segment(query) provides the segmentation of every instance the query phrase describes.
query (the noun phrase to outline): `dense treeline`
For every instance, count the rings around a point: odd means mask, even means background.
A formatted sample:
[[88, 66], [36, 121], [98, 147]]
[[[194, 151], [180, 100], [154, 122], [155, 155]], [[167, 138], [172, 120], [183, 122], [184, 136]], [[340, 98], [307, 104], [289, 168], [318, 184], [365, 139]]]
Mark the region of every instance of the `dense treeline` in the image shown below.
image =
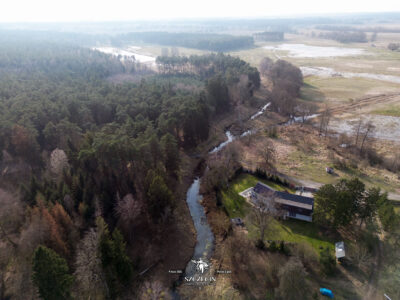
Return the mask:
[[365, 32], [388, 33], [398, 33], [400, 32], [400, 28], [390, 27], [375, 26], [373, 27], [363, 27], [365, 26], [359, 27], [352, 26], [336, 25], [319, 25], [315, 27], [317, 29], [331, 31], [345, 31], [358, 32], [356, 31]]
[[253, 34], [255, 40], [262, 41], [283, 41], [284, 39], [284, 32], [282, 31], [264, 31], [266, 32], [261, 32]]
[[[136, 295], [137, 291], [128, 289], [138, 271], [138, 258], [129, 256], [128, 252], [139, 248], [159, 253], [153, 239], [161, 234], [167, 241], [168, 229], [176, 222], [177, 190], [181, 173], [181, 152], [191, 148], [208, 138], [210, 121], [213, 116], [229, 111], [234, 103], [229, 91], [232, 77], [248, 76], [255, 79], [254, 83], [245, 86], [246, 90], [255, 88], [259, 75], [256, 69], [237, 59], [221, 55], [195, 58], [206, 62], [211, 71], [198, 76], [204, 83], [203, 89], [178, 89], [165, 80], [143, 80], [138, 84], [129, 83], [114, 85], [106, 80], [110, 75], [136, 71], [129, 62], [95, 51], [67, 45], [16, 42], [0, 45], [0, 160], [1, 176], [14, 187], [20, 184], [19, 195], [4, 193], [0, 185], [0, 203], [3, 208], [0, 214], [0, 226], [6, 241], [0, 250], [23, 249], [17, 255], [0, 256], [0, 274], [10, 274], [10, 268], [18, 268], [12, 275], [12, 284], [3, 285], [0, 278], [0, 293], [26, 298], [35, 293], [34, 285], [43, 299], [64, 299], [81, 294], [83, 298], [116, 299], [123, 294]], [[9, 179], [8, 172], [15, 172], [20, 178]], [[25, 171], [18, 173], [16, 166], [21, 164]], [[135, 244], [138, 234], [143, 244]], [[18, 264], [7, 259], [13, 259], [19, 257]], [[33, 278], [24, 281], [18, 278]]]
[[274, 62], [273, 60], [267, 57], [262, 60], [260, 64], [260, 73], [267, 78], [272, 83], [271, 100], [272, 108], [281, 114], [287, 116], [294, 116], [299, 108], [296, 99], [300, 94], [300, 89], [303, 84], [303, 76], [300, 69], [292, 64], [284, 60], [278, 60]]
[[366, 189], [364, 184], [357, 178], [350, 180], [343, 179], [335, 185], [328, 184], [323, 186], [315, 195], [315, 208], [314, 217], [316, 221], [326, 226], [337, 228], [341, 226], [346, 226], [358, 219], [360, 226], [372, 220], [379, 213], [383, 227], [387, 230], [399, 222], [398, 218], [387, 198], [387, 194], [383, 193], [377, 188]]
[[239, 81], [241, 75], [248, 75], [250, 81], [256, 88], [260, 88], [260, 77], [257, 68], [251, 66], [246, 62], [236, 57], [219, 53], [220, 54], [198, 55], [191, 55], [190, 57], [180, 56], [159, 56], [156, 61], [158, 65], [161, 74], [195, 74], [204, 79], [214, 76], [224, 76], [228, 83], [235, 83]]
[[113, 39], [113, 43], [116, 44], [141, 41], [142, 42], [167, 46], [176, 46], [221, 52], [234, 50], [251, 47], [254, 45], [254, 41], [252, 37], [248, 36], [236, 36], [224, 34], [214, 34], [192, 33], [180, 33], [158, 32], [133, 32], [120, 35]]
[[[29, 43], [47, 43], [82, 46], [91, 46], [96, 45], [96, 43], [110, 43], [110, 37], [104, 34], [88, 34], [80, 32], [73, 32], [73, 30], [59, 32], [60, 28], [50, 26], [43, 28], [37, 28], [31, 23], [30, 26], [24, 30], [20, 29], [13, 29], [5, 30], [0, 28], [0, 44], [8, 44], [12, 42], [19, 42], [24, 41], [25, 47], [29, 41]], [[24, 27], [20, 25], [17, 28]]]
[[348, 32], [350, 31], [331, 31], [329, 32], [321, 32], [319, 35], [320, 38], [329, 39], [337, 41], [343, 43], [364, 43], [368, 42], [366, 33], [362, 31]]

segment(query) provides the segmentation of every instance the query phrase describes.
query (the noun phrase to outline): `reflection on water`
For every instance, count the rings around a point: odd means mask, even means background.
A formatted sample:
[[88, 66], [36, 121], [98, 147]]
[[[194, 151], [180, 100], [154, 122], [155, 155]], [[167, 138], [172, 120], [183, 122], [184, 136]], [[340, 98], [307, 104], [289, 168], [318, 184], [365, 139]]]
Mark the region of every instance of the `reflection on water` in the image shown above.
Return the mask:
[[143, 63], [155, 63], [155, 57], [153, 57], [136, 53], [136, 51], [140, 49], [140, 47], [132, 46], [130, 46], [125, 49], [116, 48], [112, 47], [96, 47], [92, 49], [94, 49], [104, 53], [111, 54], [116, 56], [120, 55], [124, 57], [134, 57], [136, 61]]

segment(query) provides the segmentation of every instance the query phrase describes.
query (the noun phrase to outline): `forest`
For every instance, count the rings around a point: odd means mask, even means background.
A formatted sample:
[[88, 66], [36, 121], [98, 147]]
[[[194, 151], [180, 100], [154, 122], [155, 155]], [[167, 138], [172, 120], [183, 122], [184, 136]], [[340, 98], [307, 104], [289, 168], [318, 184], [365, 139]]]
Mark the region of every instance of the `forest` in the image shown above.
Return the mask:
[[348, 31], [329, 31], [327, 32], [323, 32], [319, 34], [320, 39], [321, 38], [334, 40], [343, 43], [365, 43], [368, 41], [367, 38], [366, 33], [362, 31], [356, 31], [352, 32]]
[[[140, 255], [131, 254], [151, 248], [155, 251], [161, 246], [153, 238], [160, 235], [166, 241], [181, 217], [175, 211], [181, 196], [175, 191], [182, 179], [181, 168], [181, 153], [191, 149], [208, 138], [211, 119], [232, 109], [235, 103], [229, 90], [243, 82], [244, 75], [248, 83], [240, 88], [248, 95], [261, 84], [258, 71], [239, 59], [222, 54], [175, 59], [181, 61], [162, 74], [134, 83], [113, 84], [106, 79], [115, 74], [135, 74], [137, 63], [130, 61], [121, 62], [118, 58], [85, 48], [54, 42], [49, 43], [16, 40], [0, 44], [0, 163], [4, 179], [0, 184], [0, 230], [5, 242], [1, 245], [0, 270], [0, 298], [14, 297], [26, 299], [35, 294], [44, 299], [94, 298], [109, 299], [138, 294]], [[165, 76], [178, 76], [203, 81], [203, 89], [177, 89]], [[193, 72], [179, 73], [177, 64], [191, 62]], [[136, 244], [141, 237], [141, 245]]]
[[250, 36], [236, 36], [225, 34], [186, 33], [182, 32], [180, 33], [162, 32], [130, 32], [132, 33], [122, 34], [113, 38], [113, 44], [119, 45], [124, 43], [137, 42], [141, 42], [166, 46], [175, 46], [199, 49], [219, 52], [230, 51], [239, 49], [252, 47], [254, 44], [254, 39]]

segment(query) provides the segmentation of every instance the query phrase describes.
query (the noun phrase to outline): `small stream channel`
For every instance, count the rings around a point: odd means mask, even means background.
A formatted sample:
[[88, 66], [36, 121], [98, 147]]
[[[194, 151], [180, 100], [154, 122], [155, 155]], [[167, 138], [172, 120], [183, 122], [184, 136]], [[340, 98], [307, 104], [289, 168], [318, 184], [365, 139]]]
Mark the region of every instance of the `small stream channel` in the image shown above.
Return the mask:
[[[188, 263], [178, 285], [181, 284], [185, 277], [190, 277], [195, 275], [196, 271], [194, 261], [201, 259], [209, 264], [209, 262], [213, 254], [215, 237], [207, 221], [205, 210], [201, 203], [202, 197], [199, 192], [200, 188], [201, 178], [196, 178], [190, 187], [187, 192], [186, 201], [195, 227], [197, 240], [193, 255], [191, 259]], [[238, 138], [255, 133], [257, 131], [251, 129], [244, 132], [237, 136], [234, 136], [228, 128], [225, 133], [227, 140], [221, 143], [210, 151], [209, 154], [217, 153], [233, 141]], [[265, 105], [256, 113], [248, 119], [253, 120], [265, 112], [271, 103], [270, 102]], [[175, 289], [172, 293], [173, 299], [181, 299], [178, 293]], [[300, 121], [300, 118], [293, 118], [292, 122], [296, 122]], [[318, 115], [314, 115], [309, 117], [312, 118]]]
[[[182, 283], [183, 278], [193, 276], [196, 272], [195, 266], [193, 262], [201, 259], [206, 262], [209, 263], [213, 253], [214, 247], [214, 240], [215, 238], [210, 226], [207, 221], [205, 210], [201, 203], [202, 197], [199, 192], [200, 188], [201, 178], [196, 178], [190, 187], [187, 192], [186, 201], [195, 227], [197, 240], [193, 255], [191, 259], [186, 266], [185, 271], [179, 282]], [[247, 130], [238, 136], [234, 136], [228, 129], [225, 133], [227, 140], [218, 145], [209, 152], [211, 154], [218, 152], [238, 137], [245, 136], [253, 133], [253, 130]], [[252, 120], [264, 113], [271, 103], [267, 103], [256, 113], [249, 118]], [[175, 289], [172, 294], [173, 299], [181, 299], [178, 293]]]

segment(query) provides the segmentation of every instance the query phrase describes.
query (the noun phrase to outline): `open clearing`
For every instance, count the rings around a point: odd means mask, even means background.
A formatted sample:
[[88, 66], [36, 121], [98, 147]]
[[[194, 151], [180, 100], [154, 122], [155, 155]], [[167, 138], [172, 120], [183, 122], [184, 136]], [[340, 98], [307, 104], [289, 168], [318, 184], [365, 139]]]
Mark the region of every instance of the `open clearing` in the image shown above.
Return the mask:
[[232, 52], [230, 54], [238, 56], [255, 66], [259, 66], [262, 59], [267, 56], [274, 59], [282, 58], [302, 68], [306, 76], [305, 81], [312, 89], [305, 87], [303, 91], [304, 99], [319, 102], [324, 101], [336, 103], [364, 97], [370, 95], [376, 95], [400, 91], [400, 52], [394, 52], [386, 49], [387, 43], [400, 41], [400, 34], [379, 34], [374, 46], [370, 43], [364, 43], [344, 44], [331, 40], [312, 38], [310, 32], [303, 32], [303, 34], [286, 34], [284, 43], [258, 43], [256, 48]]
[[[271, 240], [297, 243], [306, 242], [312, 245], [318, 253], [320, 251], [320, 247], [328, 247], [333, 250], [334, 246], [333, 240], [329, 239], [326, 235], [319, 231], [318, 227], [313, 223], [304, 222], [296, 220], [279, 221], [271, 218], [271, 223], [265, 237], [265, 241]], [[240, 174], [231, 182], [228, 189], [221, 192], [222, 200], [223, 204], [227, 211], [230, 218], [239, 217], [244, 219], [249, 233], [249, 237], [255, 240], [259, 234], [259, 230], [255, 226], [251, 224], [249, 216], [251, 208], [246, 199], [238, 194], [240, 192], [255, 185], [258, 181], [265, 183], [277, 190], [287, 190], [286, 188], [273, 182], [264, 180], [248, 174]]]

